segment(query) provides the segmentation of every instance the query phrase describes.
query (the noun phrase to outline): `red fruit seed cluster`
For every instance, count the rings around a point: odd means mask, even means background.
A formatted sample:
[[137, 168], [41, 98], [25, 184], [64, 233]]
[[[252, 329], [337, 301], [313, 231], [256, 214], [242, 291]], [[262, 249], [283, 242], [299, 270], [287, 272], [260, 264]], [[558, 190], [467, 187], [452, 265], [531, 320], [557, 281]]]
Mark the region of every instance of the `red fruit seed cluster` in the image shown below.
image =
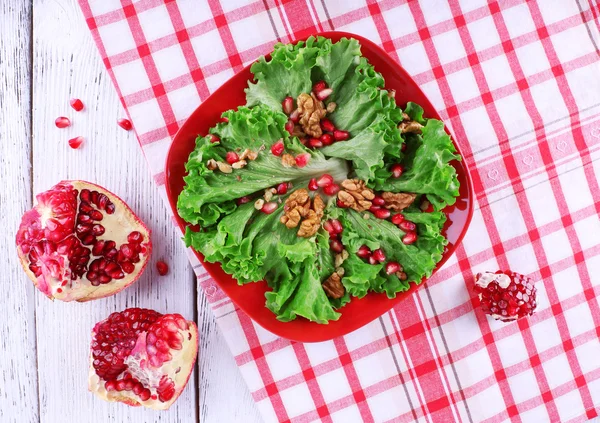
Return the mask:
[[311, 178], [308, 184], [308, 189], [312, 191], [316, 191], [320, 188], [322, 188], [324, 194], [328, 196], [333, 196], [339, 192], [340, 188], [334, 181], [333, 177], [329, 174], [324, 174], [319, 178]]
[[477, 274], [474, 290], [478, 294], [482, 310], [487, 314], [498, 320], [505, 322], [513, 321], [527, 316], [532, 315], [537, 305], [536, 300], [536, 290], [533, 280], [521, 274], [513, 272], [506, 272], [498, 271], [494, 273], [485, 272]]
[[330, 240], [330, 249], [336, 253], [342, 253], [344, 247], [340, 239], [343, 231], [343, 227], [340, 221], [336, 219], [330, 219], [323, 224], [323, 228], [328, 232]]

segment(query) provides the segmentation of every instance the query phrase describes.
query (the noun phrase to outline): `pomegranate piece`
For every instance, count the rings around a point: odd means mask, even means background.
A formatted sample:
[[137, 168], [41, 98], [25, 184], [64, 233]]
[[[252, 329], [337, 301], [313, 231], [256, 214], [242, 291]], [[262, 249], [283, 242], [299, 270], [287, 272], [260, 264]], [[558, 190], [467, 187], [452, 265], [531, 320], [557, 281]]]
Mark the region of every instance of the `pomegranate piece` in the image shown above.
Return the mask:
[[380, 209], [373, 212], [373, 214], [379, 219], [386, 219], [390, 217], [391, 213], [389, 210], [385, 209]]
[[400, 150], [401, 152], [405, 152], [407, 148], [407, 144], [405, 143], [404, 142], [401, 146]]
[[395, 178], [399, 178], [402, 174], [404, 170], [403, 166], [400, 164], [393, 164], [391, 168], [392, 176]]
[[370, 249], [367, 245], [362, 245], [358, 250], [356, 254], [357, 254], [357, 256], [363, 259], [367, 259], [372, 256], [372, 252]]
[[69, 127], [71, 123], [69, 118], [62, 116], [64, 117], [60, 117], [56, 118], [55, 123], [56, 127], [59, 128], [64, 128]]
[[284, 127], [287, 132], [291, 135], [292, 135], [294, 128], [294, 123], [292, 120], [288, 120], [285, 125]]
[[321, 140], [317, 138], [310, 138], [308, 144], [309, 147], [314, 148], [319, 148], [323, 147], [323, 144]]
[[319, 81], [313, 85], [313, 92], [316, 94], [327, 88], [327, 84], [324, 80], [320, 80], [322, 81]]
[[344, 208], [348, 208], [348, 206], [343, 203], [338, 197], [336, 200], [336, 203], [337, 207]]
[[349, 132], [341, 130], [336, 130], [333, 132], [333, 136], [336, 142], [337, 141], [343, 141], [348, 139], [349, 137]]
[[339, 240], [335, 239], [331, 239], [330, 242], [330, 249], [336, 253], [340, 253], [342, 252], [344, 248], [342, 243]]
[[84, 106], [83, 102], [80, 99], [74, 98], [70, 100], [70, 104], [73, 109], [78, 112], [83, 110]]
[[331, 183], [333, 184], [328, 185], [323, 188], [323, 192], [328, 196], [333, 196], [337, 194], [340, 190], [340, 188], [337, 184]]
[[78, 137], [73, 138], [68, 141], [69, 146], [74, 149], [78, 149], [81, 145], [83, 143], [84, 139], [82, 136], [78, 136]]
[[402, 242], [406, 245], [410, 245], [417, 241], [418, 238], [416, 232], [407, 232], [403, 238], [402, 237]]
[[294, 110], [294, 99], [290, 96], [286, 96], [282, 102], [282, 108], [285, 114], [289, 116]]
[[333, 133], [336, 129], [334, 125], [329, 119], [323, 118], [320, 122], [321, 129], [325, 132], [328, 132]]
[[230, 151], [226, 153], [226, 159], [227, 163], [232, 164], [237, 163], [235, 162], [239, 161], [239, 157], [237, 153], [233, 151]]
[[194, 322], [185, 320], [180, 314], [169, 314], [163, 315], [150, 309], [130, 308], [121, 312], [113, 313], [106, 319], [96, 324], [92, 332], [88, 386], [90, 391], [106, 401], [115, 402], [122, 402], [131, 406], [143, 406], [154, 409], [168, 409], [182, 392], [193, 370], [198, 348], [198, 331]]
[[391, 221], [393, 224], [398, 225], [403, 222], [405, 218], [403, 217], [405, 216], [400, 213], [399, 213], [392, 216]]
[[333, 139], [332, 135], [327, 133], [325, 133], [321, 135], [320, 140], [324, 146], [328, 146], [332, 144], [334, 140]]
[[271, 146], [271, 153], [276, 156], [281, 156], [284, 150], [284, 145], [283, 141], [279, 140]]
[[247, 203], [251, 201], [250, 197], [246, 196], [245, 196], [238, 198], [236, 201], [237, 205], [241, 205]]
[[102, 187], [85, 181], [62, 181], [49, 190], [38, 194], [33, 208], [25, 213], [16, 236], [16, 245], [20, 261], [26, 273], [40, 291], [50, 298], [65, 301], [86, 301], [113, 295], [136, 281], [145, 269], [152, 249], [149, 230], [145, 225], [119, 197]]
[[161, 260], [156, 263], [156, 267], [159, 274], [159, 275], [163, 276], [167, 274], [169, 270], [168, 264], [165, 262]]
[[322, 188], [330, 185], [334, 183], [334, 181], [333, 177], [329, 174], [323, 174], [317, 181], [317, 185]]
[[209, 135], [210, 139], [210, 142], [213, 143], [220, 142], [220, 138], [217, 136], [213, 134], [211, 134]]
[[318, 190], [317, 180], [315, 178], [311, 178], [309, 181], [308, 185], [308, 189], [312, 191], [314, 191]]
[[478, 294], [481, 308], [484, 312], [497, 320], [508, 322], [512, 321], [532, 315], [537, 305], [536, 300], [537, 290], [532, 279], [519, 273], [498, 271], [494, 273], [488, 272], [480, 273], [476, 275], [474, 291]]
[[326, 88], [316, 92], [316, 96], [319, 100], [323, 101], [333, 93], [333, 90], [330, 88]]
[[406, 232], [416, 231], [416, 224], [413, 222], [406, 220], [402, 219], [402, 220], [398, 225], [400, 229]]
[[375, 196], [372, 201], [372, 204], [376, 206], [384, 206], [385, 204], [385, 200], [379, 195], [375, 195]]
[[278, 185], [276, 189], [277, 189], [277, 194], [280, 195], [284, 195], [287, 193], [288, 189], [288, 183], [282, 183]]
[[308, 153], [302, 153], [304, 154], [300, 154], [297, 156], [295, 158], [296, 165], [300, 168], [305, 167], [308, 163], [311, 157], [312, 156]]
[[393, 274], [401, 270], [402, 268], [399, 263], [393, 261], [389, 261], [391, 262], [386, 263], [385, 268], [385, 272], [389, 275]]
[[266, 214], [270, 214], [274, 212], [278, 207], [278, 203], [273, 201], [272, 202], [268, 202], [263, 205], [260, 211]]
[[380, 248], [374, 251], [372, 256], [376, 261], [380, 262], [380, 263], [385, 261], [386, 259], [386, 257], [384, 251]]
[[117, 120], [117, 124], [122, 128], [127, 131], [131, 130], [132, 129], [132, 125], [130, 121], [127, 119], [122, 118]]
[[298, 123], [300, 118], [300, 114], [298, 110], [296, 109], [290, 113], [289, 118], [294, 124]]

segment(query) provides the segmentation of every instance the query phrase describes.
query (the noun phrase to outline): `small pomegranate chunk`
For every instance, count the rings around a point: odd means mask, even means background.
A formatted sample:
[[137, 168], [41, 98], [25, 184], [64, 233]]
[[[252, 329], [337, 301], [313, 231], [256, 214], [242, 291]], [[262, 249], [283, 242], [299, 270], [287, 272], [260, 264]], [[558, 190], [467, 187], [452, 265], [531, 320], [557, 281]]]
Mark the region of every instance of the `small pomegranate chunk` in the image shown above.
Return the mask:
[[357, 256], [363, 259], [368, 259], [372, 254], [372, 252], [368, 246], [364, 245], [362, 245], [358, 250], [356, 254], [357, 254]]
[[247, 203], [251, 201], [251, 198], [247, 196], [243, 196], [243, 197], [238, 198], [236, 202], [238, 204], [236, 205], [241, 205]]
[[271, 146], [271, 153], [276, 156], [281, 156], [284, 150], [284, 145], [283, 141], [279, 140]]
[[316, 178], [311, 178], [309, 181], [308, 185], [308, 189], [312, 191], [315, 191], [319, 189]]
[[296, 165], [300, 168], [305, 167], [308, 163], [310, 159], [311, 155], [308, 153], [302, 153], [304, 154], [300, 154], [297, 156], [295, 158]]
[[333, 184], [334, 181], [332, 176], [329, 174], [323, 174], [317, 181], [317, 185], [322, 188], [327, 186]]
[[336, 219], [332, 219], [328, 221], [330, 222], [332, 227], [335, 234], [339, 234], [343, 232], [343, 227], [340, 221]]
[[293, 111], [294, 109], [294, 99], [290, 96], [286, 96], [282, 102], [282, 108], [285, 114], [289, 116]]
[[185, 320], [180, 314], [169, 314], [163, 315], [153, 310], [137, 308], [130, 308], [121, 312], [113, 313], [106, 319], [96, 324], [92, 332], [90, 369], [88, 383], [89, 389], [102, 399], [112, 402], [121, 402], [133, 406], [141, 405], [154, 409], [168, 409], [181, 394], [193, 370], [198, 348], [198, 331], [194, 322]]
[[342, 252], [344, 248], [342, 243], [339, 240], [335, 239], [331, 239], [330, 242], [330, 249], [336, 253], [340, 253]]
[[159, 274], [159, 275], [163, 276], [167, 274], [169, 270], [168, 264], [165, 262], [161, 260], [156, 263], [156, 267]]
[[376, 206], [383, 206], [385, 205], [385, 201], [381, 196], [377, 195], [376, 194], [372, 201], [372, 204]]
[[381, 209], [381, 207], [380, 206], [372, 205], [371, 206], [369, 209], [369, 211], [372, 213], [376, 213], [374, 212]]
[[381, 263], [385, 261], [386, 259], [386, 257], [384, 252], [381, 248], [374, 250], [372, 257], [377, 261]]
[[239, 161], [239, 157], [237, 153], [233, 151], [230, 151], [226, 153], [226, 159], [227, 163], [232, 164], [233, 164]]
[[320, 122], [321, 129], [325, 132], [328, 132], [333, 133], [336, 129], [334, 125], [329, 119], [323, 118]]
[[300, 118], [300, 114], [298, 110], [296, 109], [290, 113], [289, 118], [294, 124], [298, 123]]
[[59, 117], [55, 119], [55, 124], [57, 128], [64, 128], [69, 127], [71, 123], [69, 118], [65, 117]]
[[407, 232], [402, 239], [402, 241], [405, 245], [409, 245], [412, 244], [417, 241], [417, 237], [418, 239], [416, 232]]
[[285, 130], [291, 135], [292, 135], [294, 128], [294, 123], [292, 120], [288, 120], [285, 125]]
[[406, 232], [416, 231], [416, 224], [413, 222], [406, 220], [403, 219], [398, 225], [400, 229]]
[[82, 136], [78, 136], [78, 137], [73, 138], [68, 141], [69, 146], [73, 149], [78, 149], [81, 145], [83, 143], [84, 139]]
[[343, 141], [348, 139], [349, 137], [349, 133], [346, 131], [340, 130], [336, 130], [333, 132], [333, 136], [336, 141]]
[[537, 305], [536, 300], [537, 290], [532, 279], [519, 273], [498, 271], [494, 273], [486, 272], [477, 274], [476, 277], [474, 290], [478, 295], [481, 307], [484, 312], [497, 320], [508, 322], [512, 321], [532, 315]]
[[277, 194], [280, 195], [284, 195], [287, 193], [288, 189], [288, 183], [282, 183], [278, 185], [276, 189], [277, 189]]
[[393, 261], [389, 261], [391, 262], [386, 263], [385, 270], [385, 272], [389, 275], [393, 274], [401, 270], [402, 267], [401, 267], [399, 263]]
[[74, 98], [70, 100], [70, 105], [75, 111], [79, 111], [78, 112], [83, 110], [84, 106], [83, 102], [79, 99], [78, 98]]
[[403, 166], [400, 164], [393, 164], [391, 168], [392, 176], [395, 178], [399, 178], [402, 174], [404, 170]]
[[320, 80], [322, 81], [319, 81], [313, 85], [313, 92], [316, 94], [323, 90], [327, 88], [327, 84], [324, 80]]
[[262, 206], [261, 211], [262, 212], [266, 214], [270, 214], [274, 212], [278, 207], [278, 203], [276, 202], [267, 202]]
[[120, 119], [118, 119], [117, 124], [123, 129], [127, 131], [131, 130], [132, 129], [132, 125], [130, 121], [128, 119], [122, 118]]
[[320, 140], [324, 146], [327, 146], [332, 144], [333, 142], [333, 138], [331, 134], [325, 133], [321, 135]]
[[211, 144], [212, 143], [220, 142], [220, 138], [216, 135], [212, 134], [209, 134]]
[[40, 291], [50, 298], [65, 301], [86, 301], [112, 295], [135, 282], [146, 267], [151, 251], [150, 232], [146, 227], [124, 202], [114, 194], [97, 185], [82, 181], [63, 181], [50, 189], [37, 195], [35, 207], [24, 214], [16, 238], [17, 251], [24, 270]]
[[337, 184], [331, 183], [333, 184], [328, 185], [323, 188], [323, 192], [328, 196], [333, 196], [337, 194], [340, 190], [340, 188]]
[[333, 93], [333, 90], [330, 88], [326, 88], [317, 92], [316, 91], [316, 96], [319, 100], [323, 101]]
[[336, 200], [336, 203], [337, 207], [342, 208], [348, 208], [348, 206], [343, 203], [338, 197]]
[[323, 144], [321, 140], [317, 138], [310, 138], [308, 144], [309, 147], [314, 148], [319, 148], [323, 147]]
[[390, 217], [391, 213], [389, 210], [385, 209], [379, 209], [372, 213], [379, 219], [386, 219]]
[[401, 146], [400, 150], [401, 152], [405, 152], [407, 148], [407, 144], [405, 143], [404, 142]]

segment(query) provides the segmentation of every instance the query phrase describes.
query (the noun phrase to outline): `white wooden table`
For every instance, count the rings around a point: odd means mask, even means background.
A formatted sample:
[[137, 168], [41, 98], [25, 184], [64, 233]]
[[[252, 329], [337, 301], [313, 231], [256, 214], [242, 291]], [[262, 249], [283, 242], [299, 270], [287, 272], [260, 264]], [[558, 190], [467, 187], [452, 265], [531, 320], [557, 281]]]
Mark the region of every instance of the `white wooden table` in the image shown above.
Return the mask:
[[[84, 423], [89, 422], [260, 422], [261, 418], [203, 296], [198, 294], [195, 278], [187, 261], [183, 244], [151, 179], [133, 132], [126, 132], [115, 124], [124, 114], [75, 0], [12, 0], [0, 0], [0, 228], [1, 286], [0, 322], [0, 422]], [[31, 206], [33, 195], [52, 186], [62, 179], [82, 179], [99, 183], [121, 196], [152, 229], [154, 248], [152, 263], [161, 257], [170, 264], [169, 276], [159, 277], [153, 265], [134, 286], [113, 297], [84, 304], [52, 302], [36, 291], [21, 269], [17, 259], [14, 238], [22, 213]], [[197, 366], [185, 391], [169, 411], [159, 412], [101, 401], [87, 391], [88, 350], [92, 325], [112, 312], [133, 306], [148, 307], [163, 312], [177, 312], [197, 321], [201, 336]], [[81, 134], [87, 139], [80, 151], [69, 148], [66, 140]], [[55, 118], [62, 115], [72, 117], [72, 127], [60, 130], [54, 126]], [[69, 107], [69, 98], [81, 98], [86, 106], [85, 112], [77, 113]]]

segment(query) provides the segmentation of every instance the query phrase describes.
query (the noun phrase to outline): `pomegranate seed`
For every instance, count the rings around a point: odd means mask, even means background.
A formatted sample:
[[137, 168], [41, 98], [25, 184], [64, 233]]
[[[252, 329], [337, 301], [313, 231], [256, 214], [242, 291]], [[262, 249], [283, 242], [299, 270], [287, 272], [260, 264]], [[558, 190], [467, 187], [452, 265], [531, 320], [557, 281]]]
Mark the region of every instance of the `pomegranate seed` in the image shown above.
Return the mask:
[[282, 183], [277, 186], [277, 194], [281, 195], [285, 195], [287, 193], [288, 189], [288, 183]]
[[237, 153], [233, 151], [230, 151], [226, 153], [226, 160], [229, 164], [233, 164], [239, 161], [239, 157]]
[[69, 126], [70, 126], [71, 122], [70, 121], [67, 117], [59, 117], [55, 119], [55, 124], [57, 128], [65, 128]]
[[300, 119], [300, 115], [298, 110], [296, 109], [290, 113], [289, 118], [292, 122], [297, 123], [298, 123], [299, 119]]
[[339, 234], [343, 232], [343, 227], [340, 221], [336, 219], [331, 219], [329, 221], [333, 229], [335, 234]]
[[381, 209], [381, 207], [374, 205], [372, 205], [369, 209], [369, 210], [371, 213], [375, 213], [377, 211]]
[[315, 178], [311, 178], [308, 184], [308, 189], [312, 191], [316, 191], [318, 188], [317, 181]]
[[389, 210], [385, 209], [378, 209], [380, 210], [376, 210], [373, 214], [379, 219], [386, 219], [390, 217], [391, 213]]
[[120, 118], [122, 119], [118, 119], [117, 124], [122, 128], [127, 131], [131, 130], [132, 129], [132, 125], [130, 121], [128, 119]]
[[333, 143], [333, 139], [332, 135], [325, 133], [321, 135], [320, 139], [323, 145], [326, 146], [330, 145]]
[[279, 140], [271, 146], [271, 151], [273, 155], [277, 156], [281, 156], [284, 150], [284, 143], [280, 140]]
[[333, 123], [328, 119], [325, 118], [320, 121], [320, 123], [321, 129], [326, 132], [330, 132], [333, 133], [336, 129]]
[[322, 188], [332, 184], [334, 183], [333, 177], [329, 174], [323, 174], [317, 181], [317, 185]]
[[305, 167], [308, 163], [310, 159], [311, 155], [309, 153], [305, 153], [297, 156], [295, 158], [296, 165], [300, 168]]
[[403, 166], [400, 164], [393, 164], [391, 168], [392, 176], [395, 178], [399, 178], [402, 174], [404, 170]]
[[393, 224], [398, 225], [404, 221], [404, 216], [401, 214], [399, 213], [392, 216], [391, 221]]
[[417, 234], [414, 232], [409, 232], [402, 238], [402, 242], [406, 245], [409, 245], [414, 243], [417, 239]]
[[[124, 272], [128, 274], [132, 274], [135, 269], [135, 267], [132, 263], [125, 261], [121, 263], [121, 267]], [[89, 273], [88, 275], [88, 280], [89, 278]], [[157, 266], [158, 268], [158, 263]]]
[[82, 136], [78, 136], [78, 137], [73, 138], [68, 141], [69, 145], [72, 149], [78, 149], [81, 145], [83, 143], [84, 139]]
[[333, 93], [333, 90], [330, 88], [326, 88], [316, 93], [316, 96], [319, 100], [323, 101]]
[[338, 198], [336, 201], [337, 208], [338, 207], [342, 208], [346, 208], [349, 207], [345, 204]]
[[399, 271], [400, 271], [401, 267], [399, 263], [391, 261], [387, 263], [385, 267], [385, 272], [389, 275], [393, 274]]
[[237, 199], [237, 205], [241, 205], [247, 203], [251, 201], [250, 197], [246, 196], [242, 197]]
[[70, 100], [70, 104], [71, 106], [74, 110], [79, 112], [79, 111], [83, 110], [84, 106], [84, 105], [80, 99], [75, 98]]
[[369, 247], [365, 245], [362, 245], [358, 250], [356, 254], [357, 254], [357, 256], [361, 258], [366, 259], [370, 257], [372, 253]]
[[330, 242], [330, 246], [331, 250], [337, 253], [340, 253], [344, 250], [343, 245], [339, 240], [335, 239], [331, 239]]
[[278, 207], [278, 203], [276, 202], [267, 202], [269, 203], [265, 203], [261, 209], [262, 212], [266, 214], [270, 214], [274, 212]]
[[158, 271], [159, 275], [163, 276], [167, 274], [169, 269], [169, 268], [166, 262], [162, 261], [158, 261], [156, 264], [156, 267]]
[[385, 254], [381, 248], [379, 248], [373, 252], [373, 258], [379, 262], [383, 262], [387, 259], [386, 258]]
[[282, 107], [285, 114], [289, 116], [292, 112], [294, 109], [294, 101], [292, 97], [290, 96], [286, 96], [282, 102]]
[[399, 228], [404, 231], [407, 232], [414, 231], [416, 228], [416, 224], [412, 222], [407, 220], [404, 220], [398, 224]]
[[217, 136], [213, 134], [211, 134], [209, 135], [210, 139], [210, 142], [213, 143], [220, 142], [220, 138]]
[[368, 257], [368, 260], [371, 265], [375, 265], [378, 264], [377, 258], [376, 260], [372, 255]]
[[376, 194], [372, 201], [372, 204], [378, 206], [383, 206], [385, 205], [385, 201], [381, 196], [377, 195]]
[[401, 152], [405, 152], [407, 148], [407, 144], [405, 143], [404, 142], [401, 146], [400, 150]]
[[320, 80], [322, 81], [319, 81], [313, 85], [313, 91], [314, 93], [318, 93], [323, 90], [327, 88], [327, 85], [325, 81], [324, 80]]
[[294, 123], [292, 120], [288, 120], [285, 125], [285, 130], [291, 135], [292, 135], [294, 128]]
[[323, 224], [323, 228], [327, 231], [332, 238], [337, 236], [337, 234], [330, 219]]
[[142, 241], [143, 239], [143, 235], [138, 231], [134, 231], [130, 233], [127, 238], [128, 242], [133, 243], [138, 243]]
[[316, 138], [310, 138], [309, 143], [308, 141], [308, 146], [312, 148], [319, 148], [323, 147], [323, 144], [320, 139]]
[[329, 196], [333, 196], [339, 192], [340, 190], [339, 186], [336, 184], [332, 184], [323, 188], [323, 192], [327, 195]]
[[229, 121], [228, 117], [223, 117], [225, 116], [221, 117], [221, 121], [225, 123], [228, 123]]
[[333, 132], [333, 136], [336, 141], [343, 141], [348, 139], [349, 137], [349, 133], [346, 131], [340, 130], [336, 130]]

